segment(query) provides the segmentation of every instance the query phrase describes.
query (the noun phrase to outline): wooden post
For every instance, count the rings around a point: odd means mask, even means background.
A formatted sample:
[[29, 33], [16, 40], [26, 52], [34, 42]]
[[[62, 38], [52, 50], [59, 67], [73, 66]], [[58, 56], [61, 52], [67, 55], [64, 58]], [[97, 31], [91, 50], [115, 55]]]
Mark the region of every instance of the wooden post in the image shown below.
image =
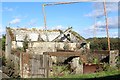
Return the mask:
[[49, 76], [49, 55], [44, 55], [44, 62], [45, 74], [45, 78], [48, 78]]
[[47, 67], [46, 65], [47, 69], [47, 79], [49, 76], [49, 55], [47, 55]]
[[20, 52], [20, 76], [22, 72], [22, 58], [21, 60], [22, 56]]
[[23, 79], [23, 53], [20, 53], [20, 74]]
[[22, 54], [22, 79], [23, 77], [23, 52]]
[[104, 12], [106, 23], [106, 29], [107, 35], [108, 45], [108, 49], [110, 52], [110, 42], [108, 29], [108, 20], [107, 16], [106, 7], [105, 1], [103, 2], [104, 8]]
[[47, 55], [44, 55], [44, 62], [42, 63], [44, 63], [43, 67], [45, 68], [45, 72], [44, 75], [45, 73], [45, 78], [47, 78], [48, 77], [47, 72], [48, 71], [47, 68], [47, 61], [48, 63], [47, 59]]
[[43, 3], [42, 8], [44, 19], [44, 24], [46, 37], [47, 41], [48, 41], [47, 29], [46, 22], [46, 18], [45, 9], [44, 11], [45, 3], [44, 5]]

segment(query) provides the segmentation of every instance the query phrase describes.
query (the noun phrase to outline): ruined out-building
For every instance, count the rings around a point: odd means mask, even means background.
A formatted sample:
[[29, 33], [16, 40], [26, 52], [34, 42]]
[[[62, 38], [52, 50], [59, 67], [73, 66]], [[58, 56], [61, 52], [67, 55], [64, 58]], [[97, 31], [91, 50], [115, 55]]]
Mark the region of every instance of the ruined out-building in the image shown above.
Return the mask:
[[[6, 59], [10, 59], [10, 58], [14, 61], [18, 61], [20, 65], [20, 75], [23, 77], [30, 77], [30, 76], [34, 77], [38, 77], [39, 74], [42, 74], [40, 70], [42, 70], [43, 67], [45, 67], [46, 61], [45, 57], [43, 60], [43, 56], [44, 58], [43, 54], [45, 52], [61, 52], [59, 51], [67, 52], [82, 51], [91, 49], [89, 47], [89, 43], [87, 43], [85, 39], [77, 33], [70, 28], [66, 29], [65, 31], [61, 30], [40, 30], [33, 28], [34, 29], [19, 28], [13, 29], [15, 28], [8, 28], [7, 26], [6, 31]], [[12, 50], [16, 50], [24, 48], [25, 43], [27, 43], [25, 53], [27, 54], [20, 53], [18, 57], [17, 55], [17, 58], [13, 58], [12, 54], [10, 53], [13, 53]], [[50, 56], [51, 60], [51, 62], [55, 63], [60, 62], [64, 62], [65, 58], [66, 60], [68, 56], [63, 58], [54, 56]], [[43, 73], [46, 73], [46, 71], [43, 71]], [[15, 53], [14, 55], [16, 55]], [[30, 67], [31, 66], [33, 67]], [[45, 75], [44, 76], [45, 78]]]
[[[48, 51], [55, 52], [57, 50], [76, 50], [77, 48], [79, 49], [84, 46], [86, 45], [89, 50], [89, 46], [84, 38], [74, 31], [73, 32], [72, 28], [68, 28], [68, 29], [64, 31], [60, 30], [46, 30], [48, 31], [34, 29], [33, 27], [33, 29], [19, 28], [15, 29], [11, 28], [7, 28], [6, 31], [6, 57], [10, 54], [12, 49], [22, 48], [23, 46], [24, 41], [27, 40], [28, 44], [28, 48], [29, 48], [27, 51], [31, 50], [30, 47], [34, 48], [33, 50], [35, 50], [36, 49], [35, 53], [34, 51], [33, 51], [35, 55], [36, 54], [42, 54], [44, 52], [50, 52]], [[40, 49], [39, 50], [39, 52], [37, 49], [36, 48]]]
[[[65, 31], [61, 30], [40, 30], [33, 28], [34, 29], [18, 28], [11, 28], [7, 27], [6, 30], [6, 43], [5, 56], [8, 61], [13, 61], [13, 62], [15, 66], [18, 71], [15, 71], [23, 78], [40, 78], [47, 77], [52, 74], [56, 76], [55, 72], [59, 72], [60, 71], [56, 71], [54, 72], [53, 66], [56, 65], [66, 64], [71, 66], [71, 71], [75, 73], [76, 74], [93, 73], [97, 71], [101, 71], [102, 70], [101, 65], [102, 67], [101, 61], [103, 64], [106, 59], [107, 59], [111, 67], [115, 67], [116, 65], [117, 58], [115, 58], [119, 55], [119, 51], [117, 50], [111, 51], [105, 50], [90, 52], [90, 43], [88, 42], [81, 36], [70, 28], [66, 29]], [[98, 63], [100, 64], [100, 67], [98, 69]], [[59, 75], [62, 75], [61, 71]], [[90, 66], [89, 64], [90, 62]]]

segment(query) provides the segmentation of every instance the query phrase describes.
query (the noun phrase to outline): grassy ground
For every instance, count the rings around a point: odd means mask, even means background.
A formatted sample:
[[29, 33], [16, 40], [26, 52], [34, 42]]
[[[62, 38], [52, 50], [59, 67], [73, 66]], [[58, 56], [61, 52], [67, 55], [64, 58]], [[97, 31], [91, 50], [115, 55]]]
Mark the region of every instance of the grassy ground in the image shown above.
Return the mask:
[[95, 78], [109, 76], [116, 75], [120, 74], [120, 70], [116, 70], [112, 71], [104, 71], [96, 73], [89, 74], [85, 74], [73, 75], [68, 75], [60, 77], [61, 78]]
[[[98, 79], [103, 80], [120, 80], [120, 70], [118, 71], [119, 70], [115, 70], [113, 71], [105, 71], [97, 73], [87, 74], [73, 75], [67, 75], [60, 77], [51, 77], [53, 78], [49, 77], [48, 79], [46, 78], [27, 78], [29, 79], [25, 78], [21, 80], [87, 80], [85, 79], [90, 80], [88, 79], [93, 80], [100, 80]], [[15, 80], [17, 79], [12, 79], [12, 78], [9, 80]], [[95, 78], [97, 79], [92, 79]], [[5, 80], [7, 79], [2, 79]], [[118, 74], [119, 74], [119, 75], [118, 76]], [[116, 76], [113, 76], [114, 75]], [[104, 78], [101, 78], [102, 77]]]
[[[119, 70], [112, 68], [111, 68], [106, 71], [99, 72], [95, 73], [87, 74], [68, 74], [70, 73], [69, 70], [66, 69], [66, 66], [54, 66], [53, 69], [53, 75], [50, 75], [49, 78], [82, 78], [80, 79], [87, 78], [95, 78], [104, 77], [108, 76], [117, 75], [119, 74], [120, 76], [120, 71], [120, 70]], [[61, 75], [61, 73], [62, 73], [62, 74]]]

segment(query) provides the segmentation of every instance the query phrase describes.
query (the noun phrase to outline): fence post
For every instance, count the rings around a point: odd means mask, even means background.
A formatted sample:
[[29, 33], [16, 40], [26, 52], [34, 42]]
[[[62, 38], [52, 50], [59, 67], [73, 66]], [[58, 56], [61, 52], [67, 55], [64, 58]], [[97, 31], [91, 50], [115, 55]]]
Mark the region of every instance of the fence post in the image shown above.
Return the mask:
[[44, 60], [43, 64], [44, 62], [45, 74], [45, 78], [48, 78], [49, 72], [49, 61], [48, 57], [50, 57], [48, 55], [44, 55]]

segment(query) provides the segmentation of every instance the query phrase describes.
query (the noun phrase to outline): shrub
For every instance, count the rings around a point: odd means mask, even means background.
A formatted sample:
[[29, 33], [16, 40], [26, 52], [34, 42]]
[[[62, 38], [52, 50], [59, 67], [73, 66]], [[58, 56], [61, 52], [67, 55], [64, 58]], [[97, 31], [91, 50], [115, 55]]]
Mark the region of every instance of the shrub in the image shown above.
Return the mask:
[[117, 64], [116, 66], [119, 70], [120, 68], [120, 56], [117, 56], [117, 63], [116, 61]]
[[6, 66], [6, 61], [5, 56], [2, 56], [2, 66]]

